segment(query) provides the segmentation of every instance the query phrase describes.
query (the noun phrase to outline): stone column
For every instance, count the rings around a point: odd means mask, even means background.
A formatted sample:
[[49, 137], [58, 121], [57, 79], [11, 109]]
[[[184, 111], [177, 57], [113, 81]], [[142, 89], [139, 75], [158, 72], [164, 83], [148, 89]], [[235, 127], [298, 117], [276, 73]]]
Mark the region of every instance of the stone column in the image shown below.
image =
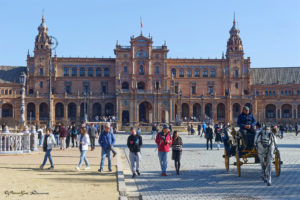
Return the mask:
[[38, 151], [38, 135], [36, 131], [34, 126], [31, 127], [30, 143], [30, 150], [33, 151]]
[[77, 107], [76, 110], [76, 121], [80, 121], [80, 103], [75, 105], [77, 106], [75, 107]]
[[64, 105], [64, 121], [68, 121], [68, 105]]

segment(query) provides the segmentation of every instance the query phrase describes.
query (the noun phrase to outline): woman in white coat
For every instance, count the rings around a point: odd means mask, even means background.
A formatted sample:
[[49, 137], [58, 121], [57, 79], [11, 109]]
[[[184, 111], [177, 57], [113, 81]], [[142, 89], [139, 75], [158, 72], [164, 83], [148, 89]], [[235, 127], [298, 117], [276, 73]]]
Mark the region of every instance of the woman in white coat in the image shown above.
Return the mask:
[[51, 129], [49, 128], [46, 129], [46, 133], [43, 137], [41, 144], [45, 153], [44, 160], [41, 166], [40, 165], [40, 169], [43, 169], [45, 164], [46, 164], [48, 157], [51, 165], [51, 167], [47, 169], [54, 169], [53, 161], [51, 155], [52, 148], [55, 146], [56, 142], [54, 136], [51, 132]]
[[90, 169], [88, 160], [86, 155], [87, 149], [88, 151], [88, 146], [90, 143], [89, 135], [88, 135], [85, 127], [81, 127], [80, 132], [81, 133], [78, 137], [79, 147], [81, 153], [80, 157], [80, 161], [77, 167], [75, 168], [79, 171], [83, 161], [84, 159], [86, 166], [85, 170], [86, 170]]

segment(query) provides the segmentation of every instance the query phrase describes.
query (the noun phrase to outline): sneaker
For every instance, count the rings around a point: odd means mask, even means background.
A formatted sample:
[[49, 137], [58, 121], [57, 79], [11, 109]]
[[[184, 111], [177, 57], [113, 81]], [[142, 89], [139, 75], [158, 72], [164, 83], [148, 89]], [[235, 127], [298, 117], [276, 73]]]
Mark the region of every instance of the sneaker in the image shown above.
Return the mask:
[[117, 153], [113, 153], [113, 157], [115, 157]]
[[112, 169], [109, 169], [109, 172], [112, 172]]
[[167, 176], [167, 173], [164, 172], [163, 174], [162, 172], [162, 176]]
[[99, 173], [103, 172], [103, 169], [98, 169], [98, 172], [101, 172]]
[[80, 168], [77, 166], [75, 169], [78, 171], [80, 171]]
[[133, 173], [132, 178], [135, 178], [136, 177], [136, 173]]
[[44, 166], [42, 165], [40, 165], [40, 169], [43, 169]]
[[47, 169], [49, 170], [53, 170], [54, 168], [54, 166], [52, 166]]
[[85, 170], [89, 170], [91, 168], [89, 166], [84, 169]]
[[136, 170], [137, 173], [140, 177], [140, 171], [138, 170]]

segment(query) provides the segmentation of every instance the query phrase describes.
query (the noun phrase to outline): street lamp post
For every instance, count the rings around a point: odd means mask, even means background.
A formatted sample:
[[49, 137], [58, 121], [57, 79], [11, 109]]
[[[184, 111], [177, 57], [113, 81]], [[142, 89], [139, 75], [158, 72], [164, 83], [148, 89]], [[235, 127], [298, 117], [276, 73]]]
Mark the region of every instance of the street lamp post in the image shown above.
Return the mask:
[[180, 97], [180, 123], [182, 120], [182, 92], [181, 88], [179, 93]]
[[201, 112], [202, 110], [201, 115], [201, 120], [204, 121], [204, 102], [203, 104], [204, 100], [204, 96], [202, 93], [201, 98], [202, 105], [201, 108], [202, 106]]
[[51, 128], [52, 128], [52, 111], [51, 107], [52, 99], [52, 73], [53, 69], [51, 56], [52, 54], [52, 50], [56, 49], [56, 48], [58, 44], [57, 39], [55, 37], [51, 36], [49, 36], [50, 55], [49, 68], [49, 112], [48, 127]]
[[21, 92], [21, 99], [20, 118], [19, 130], [22, 131], [23, 127], [24, 129], [25, 123], [25, 91], [26, 79], [26, 75], [24, 72], [20, 75], [19, 80], [22, 85]]
[[158, 98], [158, 94], [160, 87], [159, 82], [157, 82], [155, 83], [156, 95], [157, 93], [156, 98], [156, 124], [160, 123], [159, 122], [158, 115], [158, 105], [159, 107]]

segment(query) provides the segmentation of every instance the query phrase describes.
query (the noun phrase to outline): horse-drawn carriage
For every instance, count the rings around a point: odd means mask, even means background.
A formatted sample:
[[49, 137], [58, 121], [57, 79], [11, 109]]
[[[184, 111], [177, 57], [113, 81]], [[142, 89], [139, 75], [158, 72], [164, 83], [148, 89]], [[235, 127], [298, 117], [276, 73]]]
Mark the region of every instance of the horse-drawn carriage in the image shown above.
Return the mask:
[[[224, 153], [225, 165], [226, 171], [229, 171], [230, 157], [235, 157], [236, 161], [235, 160], [234, 164], [237, 168], [237, 174], [240, 178], [241, 174], [241, 166], [244, 164], [249, 164], [260, 163], [262, 166], [262, 175], [265, 182], [268, 182], [268, 185], [271, 185], [268, 180], [271, 175], [271, 161], [275, 166], [276, 177], [280, 175], [282, 162], [280, 157], [280, 153], [277, 146], [276, 141], [275, 135], [277, 132], [276, 128], [271, 128], [263, 127], [261, 130], [257, 131], [255, 138], [258, 144], [254, 144], [254, 136], [251, 137], [251, 144], [246, 145], [245, 139], [241, 132], [236, 130], [235, 128], [229, 129], [231, 128], [224, 129], [222, 137], [224, 144]], [[254, 158], [256, 162], [249, 162], [248, 158]], [[274, 156], [271, 156], [273, 152]]]

